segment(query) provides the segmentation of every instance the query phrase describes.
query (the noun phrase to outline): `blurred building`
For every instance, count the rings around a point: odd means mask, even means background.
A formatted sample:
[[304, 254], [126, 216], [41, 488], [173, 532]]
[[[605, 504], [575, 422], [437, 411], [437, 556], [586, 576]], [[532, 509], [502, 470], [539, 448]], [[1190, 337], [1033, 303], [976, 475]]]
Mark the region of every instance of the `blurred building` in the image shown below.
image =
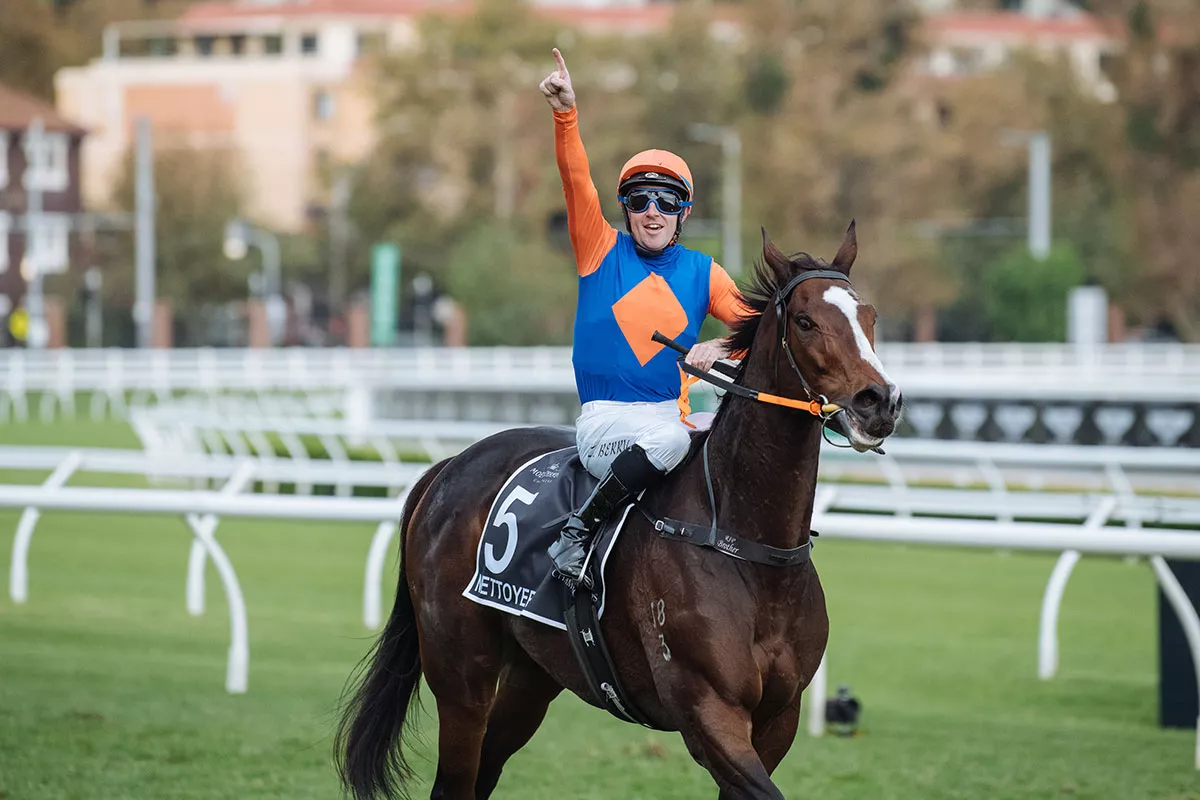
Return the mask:
[[[45, 102], [0, 84], [0, 343], [8, 337], [9, 314], [20, 307], [26, 293], [27, 282], [37, 269], [45, 276], [65, 273], [70, 266], [78, 238], [71, 235], [82, 212], [81, 181], [81, 147], [86, 131]], [[39, 137], [29, 131], [35, 120], [40, 120], [43, 132]], [[52, 333], [61, 334], [61, 319], [51, 320]], [[38, 211], [30, 215], [31, 199]], [[61, 316], [61, 310], [55, 305], [51, 312]]]
[[[106, 202], [132, 139], [134, 118], [144, 114], [153, 122], [157, 147], [227, 148], [241, 160], [254, 219], [279, 231], [301, 230], [312, 209], [332, 202], [332, 176], [338, 164], [360, 162], [372, 148], [378, 130], [374, 118], [372, 54], [400, 49], [415, 42], [419, 15], [430, 12], [470, 13], [471, 0], [216, 0], [193, 4], [177, 20], [118, 23], [107, 28], [102, 56], [86, 66], [61, 70], [56, 77], [59, 108], [88, 127], [82, 183], [86, 203]], [[914, 0], [925, 13], [929, 48], [924, 71], [940, 78], [963, 77], [996, 68], [1020, 48], [1066, 53], [1080, 74], [1101, 98], [1114, 94], [1102, 71], [1103, 59], [1120, 45], [1092, 18], [1065, 0], [1026, 0], [1020, 9], [964, 13], [954, 0]], [[675, 4], [648, 0], [536, 0], [541, 14], [586, 32], [638, 35], [668, 27]], [[738, 37], [735, 6], [714, 23], [713, 35], [729, 40]]]
[[[331, 166], [360, 161], [374, 144], [375, 134], [371, 54], [402, 48], [416, 40], [418, 17], [425, 12], [467, 13], [470, 3], [441, 0], [237, 0], [196, 3], [177, 20], [112, 24], [106, 31], [102, 56], [86, 66], [61, 70], [55, 77], [59, 107], [89, 127], [82, 187], [88, 201], [105, 202], [132, 140], [134, 119], [145, 114], [153, 123], [157, 147], [228, 148], [240, 157], [255, 219], [285, 232], [301, 229], [311, 205], [327, 194]], [[588, 31], [638, 33], [660, 30], [669, 23], [673, 6], [644, 0], [542, 0], [536, 5], [548, 16]]]
[[926, 59], [926, 71], [933, 76], [944, 78], [967, 77], [998, 69], [1018, 51], [1032, 51], [1053, 56], [1062, 55], [1067, 58], [1081, 81], [1099, 100], [1112, 101], [1116, 96], [1116, 89], [1104, 73], [1105, 61], [1119, 53], [1123, 42], [1100, 21], [1065, 0], [1026, 0], [1016, 9], [991, 11], [959, 11], [955, 4], [946, 0], [925, 0], [926, 5], [937, 5], [937, 11], [928, 15], [925, 28], [930, 49]]

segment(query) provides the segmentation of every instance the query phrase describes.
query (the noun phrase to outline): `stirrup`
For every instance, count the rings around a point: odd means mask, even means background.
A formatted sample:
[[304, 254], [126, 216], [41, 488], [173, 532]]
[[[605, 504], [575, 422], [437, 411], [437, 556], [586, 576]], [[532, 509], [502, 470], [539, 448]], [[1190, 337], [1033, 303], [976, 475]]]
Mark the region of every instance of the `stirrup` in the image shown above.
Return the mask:
[[588, 592], [593, 591], [595, 587], [593, 579], [588, 569], [588, 559], [586, 555], [583, 564], [581, 568], [580, 577], [576, 578], [560, 570], [556, 567], [552, 568], [552, 576], [566, 585], [571, 594], [575, 594], [578, 590], [580, 582]]

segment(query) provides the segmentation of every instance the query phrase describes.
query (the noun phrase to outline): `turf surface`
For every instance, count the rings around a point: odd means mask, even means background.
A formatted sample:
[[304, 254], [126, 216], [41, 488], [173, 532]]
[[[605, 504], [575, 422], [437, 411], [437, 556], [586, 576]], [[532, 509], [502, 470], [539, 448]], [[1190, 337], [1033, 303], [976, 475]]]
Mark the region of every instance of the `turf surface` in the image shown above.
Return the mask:
[[[330, 762], [330, 735], [343, 682], [370, 642], [361, 620], [362, 573], [371, 526], [224, 521], [217, 533], [237, 569], [250, 613], [250, 691], [233, 697], [223, 690], [229, 622], [219, 581], [209, 569], [207, 614], [192, 619], [183, 606], [189, 532], [182, 521], [166, 517], [47, 513], [39, 524], [30, 555], [30, 602], [19, 606], [0, 598], [0, 798], [339, 798]], [[849, 683], [865, 705], [861, 735], [850, 739], [800, 737], [775, 777], [787, 798], [1151, 798], [1200, 800], [1200, 777], [1191, 767], [1194, 734], [1156, 727], [1155, 585], [1146, 564], [1086, 558], [1075, 571], [1063, 611], [1061, 675], [1046, 684], [1035, 679], [1035, 638], [1040, 595], [1054, 559], [1048, 556], [828, 541], [815, 556], [830, 604], [832, 681]], [[626, 726], [570, 697], [562, 697], [531, 744], [509, 763], [496, 798], [715, 798], [708, 775], [692, 762], [676, 736]], [[0, 425], [0, 442], [120, 446], [119, 428]], [[6, 576], [16, 512], [0, 511], [0, 568]], [[427, 797], [433, 761], [419, 761], [423, 782], [413, 794]], [[5, 473], [0, 480], [36, 480], [40, 476]]]

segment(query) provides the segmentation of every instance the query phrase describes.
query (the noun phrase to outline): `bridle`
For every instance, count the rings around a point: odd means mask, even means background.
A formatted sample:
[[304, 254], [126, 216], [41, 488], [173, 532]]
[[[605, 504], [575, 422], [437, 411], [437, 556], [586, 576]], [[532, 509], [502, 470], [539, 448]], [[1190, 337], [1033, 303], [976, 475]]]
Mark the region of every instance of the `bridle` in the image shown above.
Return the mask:
[[[842, 409], [837, 405], [830, 402], [824, 395], [815, 393], [797, 365], [787, 340], [788, 323], [787, 304], [793, 291], [803, 282], [810, 279], [819, 278], [843, 281], [850, 284], [848, 276], [838, 271], [821, 269], [806, 271], [792, 277], [788, 283], [775, 293], [774, 304], [777, 320], [778, 337], [780, 345], [809, 400], [807, 411], [826, 420]], [[774, 381], [778, 386], [778, 359], [776, 359]], [[814, 413], [813, 409], [819, 407], [819, 413]]]
[[[742, 398], [805, 411], [826, 421], [843, 409], [823, 395], [815, 392], [797, 365], [788, 343], [786, 306], [793, 291], [804, 281], [817, 278], [840, 280], [849, 283], [849, 278], [841, 272], [830, 270], [810, 270], [796, 275], [783, 287], [775, 292], [774, 305], [776, 311], [779, 343], [807, 396], [806, 400], [785, 397], [745, 387], [686, 363], [687, 349], [656, 331], [652, 337], [654, 341], [671, 347], [682, 354], [678, 361], [679, 369], [688, 376], [684, 381], [681, 399], [681, 412], [686, 404], [686, 390], [695, 383], [702, 380]], [[775, 363], [775, 382], [778, 386], [778, 359]]]
[[[777, 319], [778, 341], [803, 389], [807, 399], [788, 398], [735, 384], [725, 376], [719, 377], [712, 372], [703, 370], [686, 363], [687, 349], [656, 331], [653, 335], [653, 340], [671, 347], [682, 354], [677, 361], [679, 369], [685, 374], [678, 403], [681, 421], [690, 427], [694, 427], [686, 418], [691, 412], [687, 393], [691, 385], [702, 380], [738, 397], [804, 411], [822, 420], [822, 436], [831, 446], [844, 447], [829, 439], [826, 429], [837, 413], [844, 411], [843, 407], [830, 401], [827, 397], [814, 391], [797, 364], [789, 346], [787, 304], [793, 291], [804, 281], [814, 279], [829, 279], [850, 283], [848, 276], [836, 270], [818, 269], [806, 271], [794, 276], [780, 289], [775, 292], [773, 303]], [[778, 385], [778, 359], [776, 359], [774, 382]], [[877, 447], [871, 450], [882, 453], [881, 449]]]

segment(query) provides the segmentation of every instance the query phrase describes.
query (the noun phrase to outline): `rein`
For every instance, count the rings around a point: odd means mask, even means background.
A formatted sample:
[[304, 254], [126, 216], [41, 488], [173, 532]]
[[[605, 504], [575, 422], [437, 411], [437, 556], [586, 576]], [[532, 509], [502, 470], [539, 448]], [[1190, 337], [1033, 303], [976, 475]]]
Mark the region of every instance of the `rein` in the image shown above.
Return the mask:
[[[712, 372], [698, 369], [683, 360], [689, 350], [657, 331], [651, 336], [653, 341], [671, 347], [682, 354], [678, 361], [679, 368], [686, 376], [683, 381], [679, 403], [681, 412], [681, 420], [690, 427], [695, 427], [685, 419], [690, 412], [690, 405], [687, 399], [687, 390], [697, 381], [702, 380], [743, 398], [804, 411], [827, 421], [835, 414], [842, 410], [841, 406], [830, 402], [824, 395], [814, 392], [797, 365], [787, 340], [787, 327], [786, 305], [790, 296], [799, 284], [807, 280], [817, 278], [850, 282], [848, 276], [836, 270], [810, 270], [796, 275], [782, 288], [775, 293], [774, 301], [780, 345], [807, 396], [807, 400], [789, 398], [748, 388], [716, 376]], [[775, 363], [775, 382], [778, 383], [778, 359]]]

